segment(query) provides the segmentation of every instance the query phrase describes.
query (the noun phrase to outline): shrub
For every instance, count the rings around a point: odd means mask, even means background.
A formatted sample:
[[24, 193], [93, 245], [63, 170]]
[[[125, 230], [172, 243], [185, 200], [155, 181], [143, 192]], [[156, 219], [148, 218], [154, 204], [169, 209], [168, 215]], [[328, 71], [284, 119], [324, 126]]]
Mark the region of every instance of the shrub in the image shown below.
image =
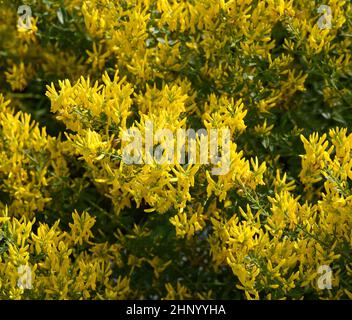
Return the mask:
[[[195, 1], [151, 0], [92, 0], [36, 1], [25, 1], [32, 10], [31, 28], [16, 27], [18, 1], [6, 1], [2, 4], [0, 18], [0, 113], [0, 270], [0, 297], [13, 299], [352, 299], [352, 157], [351, 108], [352, 102], [351, 63], [352, 5], [349, 1], [289, 0]], [[148, 157], [147, 153], [139, 154], [141, 163], [126, 164], [126, 150], [136, 130], [141, 134], [141, 144], [147, 149], [150, 122], [154, 131], [165, 128], [174, 136], [182, 129], [229, 129], [228, 170], [218, 171], [225, 162], [207, 161], [201, 164], [191, 157], [187, 163], [172, 161], [161, 163]], [[164, 137], [153, 140], [149, 150], [165, 156], [169, 141]], [[30, 270], [31, 282], [29, 287], [18, 281], [23, 269]], [[198, 149], [197, 158], [201, 157], [204, 136], [197, 135], [193, 142]], [[225, 154], [224, 135], [208, 141], [222, 144], [215, 153]], [[331, 11], [319, 12], [320, 5], [328, 5]], [[331, 273], [331, 285], [325, 281]], [[190, 144], [185, 155], [191, 156]]]

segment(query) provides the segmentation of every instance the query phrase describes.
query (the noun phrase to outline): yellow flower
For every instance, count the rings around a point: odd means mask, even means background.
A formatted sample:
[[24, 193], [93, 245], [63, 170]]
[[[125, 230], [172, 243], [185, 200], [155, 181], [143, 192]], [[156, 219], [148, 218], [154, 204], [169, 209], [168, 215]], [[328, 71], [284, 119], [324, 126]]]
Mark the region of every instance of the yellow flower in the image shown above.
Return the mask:
[[22, 91], [26, 88], [28, 84], [28, 80], [31, 76], [32, 72], [30, 66], [25, 67], [24, 63], [22, 62], [18, 65], [13, 64], [12, 69], [11, 69], [6, 72], [5, 73], [6, 78], [7, 82], [11, 85], [12, 90], [16, 91], [17, 90]]

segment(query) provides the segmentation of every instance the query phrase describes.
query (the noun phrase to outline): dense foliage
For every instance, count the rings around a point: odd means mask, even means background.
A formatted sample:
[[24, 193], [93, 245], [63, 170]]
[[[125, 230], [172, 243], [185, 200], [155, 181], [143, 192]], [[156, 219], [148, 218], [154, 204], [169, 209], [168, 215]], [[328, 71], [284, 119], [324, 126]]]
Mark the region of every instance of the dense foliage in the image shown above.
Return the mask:
[[[247, 299], [352, 299], [352, 60], [352, 2], [345, 0], [67, 0], [2, 0], [0, 7], [0, 299]], [[139, 128], [144, 134], [149, 121], [157, 128], [168, 128], [175, 134], [178, 128], [211, 129], [229, 127], [231, 131], [230, 169], [225, 175], [211, 175], [212, 165], [192, 163], [126, 164], [122, 159], [124, 144], [121, 134], [129, 128]], [[23, 4], [29, 5], [32, 11], [31, 29], [19, 26], [17, 8]], [[319, 288], [320, 266], [329, 266], [332, 272], [332, 288]], [[20, 266], [30, 267], [32, 279], [30, 289], [18, 284]], [[331, 8], [331, 28], [321, 28], [318, 23], [325, 13], [317, 10], [322, 4]]]

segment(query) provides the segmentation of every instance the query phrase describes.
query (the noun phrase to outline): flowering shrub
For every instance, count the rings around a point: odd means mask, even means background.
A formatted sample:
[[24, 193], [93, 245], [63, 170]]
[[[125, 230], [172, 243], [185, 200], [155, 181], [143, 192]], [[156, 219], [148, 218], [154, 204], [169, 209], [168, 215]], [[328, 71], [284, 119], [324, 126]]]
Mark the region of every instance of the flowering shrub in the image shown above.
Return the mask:
[[[351, 41], [352, 27], [352, 3], [339, 0], [202, 0], [185, 1], [163, 0], [85, 0], [39, 1], [29, 0], [25, 11], [18, 13], [19, 1], [1, 1], [0, 10], [0, 298], [8, 299], [352, 299], [352, 81]], [[138, 160], [127, 164], [132, 139], [138, 131], [143, 149], [168, 156], [166, 149], [176, 143], [163, 136], [149, 142], [150, 123], [154, 131], [165, 130], [174, 137], [182, 130], [203, 128], [208, 132], [229, 128], [229, 136], [210, 136], [210, 150], [216, 141], [216, 153], [228, 156], [208, 159], [207, 136], [196, 134], [185, 150], [177, 149], [170, 161], [150, 160], [148, 152], [140, 152]], [[174, 161], [183, 153], [189, 157], [187, 162]], [[191, 143], [199, 150], [192, 155]], [[195, 161], [205, 155], [204, 162]]]

